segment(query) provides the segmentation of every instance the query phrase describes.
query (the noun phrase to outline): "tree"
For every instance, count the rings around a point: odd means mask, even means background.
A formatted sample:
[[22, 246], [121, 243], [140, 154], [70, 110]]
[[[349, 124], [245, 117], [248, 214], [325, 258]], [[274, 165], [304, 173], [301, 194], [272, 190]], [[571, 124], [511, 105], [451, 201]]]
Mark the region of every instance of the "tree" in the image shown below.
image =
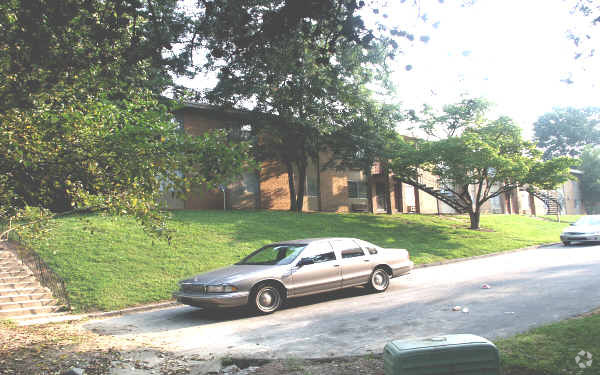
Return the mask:
[[[447, 121], [445, 116], [440, 116], [438, 122], [427, 121], [424, 126], [446, 129], [446, 134], [455, 134], [438, 140], [428, 141], [423, 140], [407, 141], [401, 137], [397, 139], [396, 154], [392, 161], [392, 169], [396, 175], [415, 180], [419, 169], [427, 171], [439, 177], [441, 187], [454, 197], [458, 205], [470, 215], [471, 229], [478, 229], [480, 225], [480, 215], [483, 204], [495, 197], [524, 185], [544, 187], [553, 186], [568, 179], [570, 167], [573, 161], [564, 157], [558, 158], [545, 162], [541, 160], [541, 154], [532, 143], [523, 140], [520, 129], [509, 117], [501, 117], [493, 121], [479, 115], [474, 117], [478, 120], [462, 122], [460, 134], [456, 134], [456, 120]], [[464, 101], [456, 105], [445, 107], [444, 112], [453, 120], [452, 114], [462, 107], [458, 113], [472, 114], [469, 108], [475, 102], [471, 101]]]
[[173, 83], [171, 74], [179, 75], [188, 73], [187, 66], [189, 55], [185, 49], [178, 53], [173, 52], [175, 44], [186, 42], [186, 33], [190, 20], [182, 12], [177, 11], [176, 0], [121, 0], [115, 1], [87, 0], [65, 0], [61, 1], [45, 0], [11, 0], [0, 3], [0, 23], [4, 27], [0, 41], [0, 55], [3, 83], [0, 87], [0, 109], [33, 107], [36, 94], [57, 90], [78, 84], [77, 97], [84, 97], [90, 92], [110, 92], [109, 97], [125, 98], [131, 87], [143, 87], [157, 94]]
[[[373, 110], [376, 106], [370, 86], [379, 85], [383, 91], [388, 91], [386, 60], [392, 55], [393, 43], [383, 38], [375, 39], [355, 13], [363, 2], [341, 0], [317, 2], [283, 1], [268, 2], [256, 0], [235, 2], [219, 1], [204, 1], [206, 15], [198, 25], [198, 30], [209, 36], [205, 45], [208, 51], [206, 68], [218, 70], [219, 84], [205, 96], [211, 103], [241, 109], [250, 107], [254, 115], [253, 124], [260, 140], [260, 159], [278, 159], [287, 169], [290, 194], [290, 210], [302, 211], [306, 167], [311, 159], [316, 159], [321, 149], [340, 150], [332, 144], [334, 134], [346, 134], [360, 123], [361, 128], [375, 123], [390, 124], [384, 117], [390, 114], [390, 110]], [[368, 116], [381, 116], [366, 120]]]
[[583, 197], [584, 205], [588, 214], [598, 213], [600, 198], [600, 148], [586, 147], [581, 156], [581, 164], [579, 167], [583, 173], [579, 179], [580, 180]]
[[[385, 174], [389, 167], [389, 161], [393, 154], [391, 147], [396, 136], [395, 125], [405, 118], [397, 105], [366, 102], [365, 115], [357, 115], [345, 126], [329, 136], [325, 143], [333, 153], [334, 159], [330, 160], [325, 166], [334, 166], [339, 169], [360, 169], [368, 179], [375, 163], [379, 162]], [[371, 190], [369, 187], [367, 194], [368, 211], [373, 212]]]
[[0, 139], [0, 148], [7, 151], [0, 160], [0, 174], [7, 177], [1, 187], [9, 199], [0, 204], [11, 209], [4, 213], [9, 217], [18, 214], [18, 209], [30, 206], [45, 208], [55, 212], [64, 212], [73, 209], [100, 210], [119, 215], [125, 214], [135, 216], [151, 233], [165, 234], [165, 215], [161, 213], [160, 198], [165, 191], [185, 192], [200, 184], [210, 187], [226, 182], [233, 176], [240, 175], [249, 156], [246, 143], [227, 143], [227, 134], [223, 132], [210, 133], [200, 137], [189, 136], [179, 130], [179, 124], [174, 121], [169, 107], [159, 102], [150, 94], [131, 92], [127, 100], [116, 102], [101, 96], [91, 98], [86, 102], [70, 101], [68, 97], [46, 97], [37, 108], [27, 111], [17, 109], [0, 114], [3, 135]]
[[543, 115], [534, 123], [535, 135], [535, 139], [539, 147], [544, 150], [544, 159], [548, 160], [554, 157], [561, 156], [566, 156], [575, 157], [579, 156], [586, 145], [600, 145], [600, 108], [584, 108], [580, 109], [568, 107], [566, 108], [555, 108], [553, 112], [547, 113]]
[[0, 147], [3, 151], [0, 161], [0, 221], [10, 223], [10, 230], [17, 231], [69, 210], [100, 210], [115, 214], [134, 215], [151, 233], [168, 235], [159, 201], [161, 188], [184, 193], [199, 184], [213, 186], [241, 173], [249, 155], [247, 144], [228, 144], [226, 134], [219, 132], [195, 138], [182, 133], [172, 114], [173, 106], [161, 98], [162, 91], [172, 82], [171, 74], [186, 74], [188, 52], [170, 53], [175, 43], [183, 42], [189, 20], [177, 10], [175, 0], [122, 1], [70, 0], [58, 2], [42, 0], [26, 1], [13, 0], [0, 3], [0, 23], [4, 27], [0, 42], [0, 125]]

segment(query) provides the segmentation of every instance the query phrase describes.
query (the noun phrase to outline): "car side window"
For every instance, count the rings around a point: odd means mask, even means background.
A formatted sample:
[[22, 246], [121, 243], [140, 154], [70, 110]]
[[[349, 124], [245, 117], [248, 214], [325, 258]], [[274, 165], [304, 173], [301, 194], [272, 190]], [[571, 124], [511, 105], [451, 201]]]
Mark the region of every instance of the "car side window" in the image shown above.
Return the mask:
[[374, 245], [366, 241], [360, 240], [358, 241], [361, 246], [369, 252], [369, 254], [374, 255], [378, 253], [377, 247]]
[[356, 249], [351, 249], [343, 250], [342, 253], [342, 257], [343, 259], [357, 257], [365, 256], [364, 251], [360, 248], [354, 248]]
[[336, 260], [335, 252], [331, 251], [326, 253], [316, 255], [312, 257], [314, 263], [319, 263]]
[[365, 256], [365, 253], [361, 247], [352, 240], [334, 240], [332, 242], [335, 249], [340, 251], [342, 258], [343, 259], [357, 257]]
[[315, 263], [321, 263], [336, 260], [336, 256], [329, 243], [327, 242], [319, 242], [311, 245], [303, 255], [302, 258], [306, 258], [310, 259]]

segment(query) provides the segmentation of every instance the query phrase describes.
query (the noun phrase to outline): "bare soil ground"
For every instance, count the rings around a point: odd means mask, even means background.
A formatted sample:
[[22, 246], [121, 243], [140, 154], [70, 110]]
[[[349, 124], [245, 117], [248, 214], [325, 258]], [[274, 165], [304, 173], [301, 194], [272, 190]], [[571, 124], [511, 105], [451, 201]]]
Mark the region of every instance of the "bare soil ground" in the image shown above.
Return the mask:
[[[83, 369], [85, 375], [117, 374], [201, 375], [206, 374], [246, 375], [313, 375], [317, 374], [340, 375], [354, 374], [384, 375], [383, 357], [380, 353], [361, 356], [314, 359], [291, 358], [272, 361], [224, 358], [214, 358], [210, 361], [192, 356], [182, 356], [152, 348], [152, 343], [132, 342], [110, 336], [101, 336], [83, 329], [78, 324], [66, 323], [24, 327], [0, 321], [0, 375], [59, 375], [71, 368]], [[506, 375], [542, 375], [529, 370], [514, 368], [502, 374]]]

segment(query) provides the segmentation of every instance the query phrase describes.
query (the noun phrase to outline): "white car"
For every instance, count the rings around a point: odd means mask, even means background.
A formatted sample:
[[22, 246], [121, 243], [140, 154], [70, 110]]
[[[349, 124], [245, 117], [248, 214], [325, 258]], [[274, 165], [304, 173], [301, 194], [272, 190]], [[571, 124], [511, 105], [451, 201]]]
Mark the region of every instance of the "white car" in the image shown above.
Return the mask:
[[562, 243], [566, 246], [570, 245], [573, 242], [600, 242], [600, 215], [588, 215], [582, 217], [570, 226], [564, 229], [560, 237]]

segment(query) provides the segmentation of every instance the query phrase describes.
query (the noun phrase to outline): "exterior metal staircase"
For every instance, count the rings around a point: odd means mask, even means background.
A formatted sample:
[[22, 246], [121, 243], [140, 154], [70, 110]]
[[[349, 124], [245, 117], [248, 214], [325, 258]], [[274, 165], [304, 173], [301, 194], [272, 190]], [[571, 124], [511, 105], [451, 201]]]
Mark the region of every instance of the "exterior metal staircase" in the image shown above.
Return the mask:
[[458, 212], [456, 213], [465, 213], [469, 211], [469, 207], [460, 199], [454, 194], [446, 190], [444, 190], [438, 178], [425, 176], [419, 172], [415, 178], [404, 176], [393, 176], [398, 180], [425, 192], [443, 202]]
[[559, 215], [562, 211], [562, 207], [559, 195], [556, 191], [540, 190], [532, 188], [522, 189], [527, 191], [537, 198], [541, 200], [546, 206], [546, 215]]

